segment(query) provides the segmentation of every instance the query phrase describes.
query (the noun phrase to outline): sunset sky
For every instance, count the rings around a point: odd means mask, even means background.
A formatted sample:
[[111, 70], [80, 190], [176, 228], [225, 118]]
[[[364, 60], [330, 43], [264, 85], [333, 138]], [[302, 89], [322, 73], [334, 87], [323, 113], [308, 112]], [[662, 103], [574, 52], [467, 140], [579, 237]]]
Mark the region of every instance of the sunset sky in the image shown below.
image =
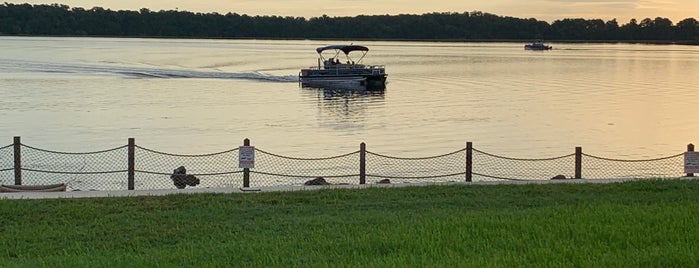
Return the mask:
[[659, 17], [668, 18], [676, 23], [686, 18], [699, 19], [699, 0], [500, 0], [473, 0], [469, 1], [457, 0], [230, 0], [226, 1], [216, 0], [107, 0], [99, 1], [77, 0], [65, 0], [61, 2], [31, 1], [8, 1], [8, 3], [16, 3], [44, 4], [59, 3], [74, 7], [82, 7], [87, 9], [97, 6], [114, 10], [137, 10], [141, 8], [147, 8], [153, 11], [166, 10], [175, 10], [207, 13], [216, 12], [223, 14], [230, 12], [252, 15], [273, 15], [311, 18], [326, 15], [333, 17], [337, 16], [419, 14], [435, 12], [451, 12], [480, 11], [497, 15], [521, 18], [534, 18], [551, 22], [558, 19], [571, 18], [598, 19], [608, 20], [616, 18], [619, 23], [625, 23], [634, 18], [638, 20]]

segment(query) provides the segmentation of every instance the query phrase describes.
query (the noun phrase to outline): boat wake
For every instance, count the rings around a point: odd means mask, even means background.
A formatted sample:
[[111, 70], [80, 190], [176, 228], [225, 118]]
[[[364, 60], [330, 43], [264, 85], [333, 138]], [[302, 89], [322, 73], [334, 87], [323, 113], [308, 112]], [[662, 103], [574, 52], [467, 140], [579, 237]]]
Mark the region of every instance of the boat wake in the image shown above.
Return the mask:
[[59, 64], [43, 62], [23, 61], [2, 61], [0, 64], [0, 72], [7, 73], [47, 73], [104, 76], [117, 76], [126, 78], [141, 79], [235, 79], [252, 80], [268, 82], [298, 82], [298, 75], [278, 75], [263, 73], [258, 71], [244, 72], [226, 72], [214, 70], [200, 69], [172, 68], [127, 66], [125, 65], [96, 65], [76, 63], [64, 64]]

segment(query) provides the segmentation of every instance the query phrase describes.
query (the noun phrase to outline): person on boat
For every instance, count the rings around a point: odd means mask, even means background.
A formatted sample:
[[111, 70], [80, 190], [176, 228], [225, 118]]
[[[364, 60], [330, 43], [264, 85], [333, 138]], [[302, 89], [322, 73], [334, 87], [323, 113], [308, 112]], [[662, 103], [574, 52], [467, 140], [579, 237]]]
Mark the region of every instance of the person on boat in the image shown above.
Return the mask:
[[335, 64], [340, 64], [339, 58], [337, 58], [335, 62]]

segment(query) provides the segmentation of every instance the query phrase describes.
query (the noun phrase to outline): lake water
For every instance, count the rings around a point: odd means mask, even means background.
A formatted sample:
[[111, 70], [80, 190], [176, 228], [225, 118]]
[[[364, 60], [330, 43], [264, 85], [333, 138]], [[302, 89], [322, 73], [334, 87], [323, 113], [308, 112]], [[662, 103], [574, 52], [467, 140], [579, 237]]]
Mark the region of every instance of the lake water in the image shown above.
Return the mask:
[[237, 148], [246, 137], [259, 149], [283, 155], [301, 157], [323, 157], [357, 151], [361, 142], [366, 142], [368, 150], [387, 155], [409, 157], [438, 155], [461, 149], [470, 141], [481, 151], [512, 157], [541, 158], [571, 154], [578, 145], [588, 154], [625, 159], [643, 159], [679, 154], [689, 142], [699, 143], [699, 46], [624, 44], [576, 44], [554, 43], [552, 51], [525, 51], [522, 43], [354, 42], [371, 48], [363, 63], [386, 65], [388, 84], [384, 91], [356, 91], [301, 88], [297, 81], [299, 68], [316, 65], [316, 47], [350, 42], [336, 41], [212, 40], [88, 38], [0, 37], [0, 146], [12, 144], [12, 136], [21, 136], [24, 144], [50, 150], [73, 152], [86, 152], [123, 146], [131, 136], [142, 147], [178, 154], [206, 154]]

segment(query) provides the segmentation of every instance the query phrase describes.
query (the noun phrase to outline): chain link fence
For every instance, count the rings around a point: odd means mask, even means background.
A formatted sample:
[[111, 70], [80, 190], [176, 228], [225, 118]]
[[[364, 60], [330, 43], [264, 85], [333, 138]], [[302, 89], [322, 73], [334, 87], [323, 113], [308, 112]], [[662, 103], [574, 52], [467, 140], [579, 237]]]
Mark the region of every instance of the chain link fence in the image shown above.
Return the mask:
[[450, 153], [429, 157], [407, 158], [384, 155], [377, 153], [367, 151], [366, 165], [367, 175], [367, 183], [377, 183], [381, 180], [387, 180], [393, 183], [442, 182], [464, 181], [466, 172], [466, 149], [461, 149]]
[[590, 179], [617, 178], [666, 178], [681, 177], [686, 174], [682, 174], [684, 167], [684, 153], [661, 158], [638, 160], [626, 160], [606, 158], [587, 154], [583, 154], [582, 162], [583, 178]]
[[206, 187], [215, 188], [219, 187], [242, 186], [242, 170], [238, 168], [238, 148], [212, 154], [190, 155], [172, 154], [149, 149], [139, 146], [135, 146], [135, 189], [164, 189], [175, 188], [171, 176], [178, 167], [185, 167], [187, 174], [191, 174], [199, 179], [199, 184], [195, 187]]
[[122, 190], [126, 188], [127, 161], [127, 147], [123, 146], [111, 149], [99, 151], [78, 153], [52, 151], [21, 144], [22, 184], [27, 185], [40, 185], [60, 183], [65, 183], [70, 190]]
[[[637, 178], [676, 178], [684, 176], [683, 153], [654, 159], [630, 160], [606, 158], [583, 153], [580, 147], [575, 153], [551, 158], [530, 159], [501, 156], [476, 149], [469, 146], [449, 153], [434, 156], [409, 158], [386, 155], [366, 150], [365, 144], [360, 145], [360, 150], [340, 155], [318, 158], [302, 158], [278, 155], [258, 148], [254, 150], [254, 168], [248, 169], [239, 168], [240, 148], [209, 154], [185, 155], [162, 152], [135, 145], [132, 139], [128, 145], [106, 150], [81, 153], [50, 151], [22, 144], [16, 139], [15, 143], [0, 148], [0, 182], [5, 185], [15, 184], [17, 177], [22, 185], [40, 185], [66, 183], [68, 190], [172, 189], [178, 188], [176, 181], [178, 175], [173, 175], [181, 167], [186, 168], [186, 174], [196, 177], [196, 183], [190, 183], [187, 187], [209, 188], [228, 187], [254, 187], [288, 185], [302, 185], [310, 180], [320, 177], [331, 184], [446, 182], [519, 180], [523, 181], [578, 178], [589, 179]], [[19, 156], [19, 162], [15, 163], [15, 151]]]
[[13, 145], [11, 144], [0, 148], [0, 184], [14, 184], [14, 160]]
[[557, 157], [536, 159], [513, 158], [492, 154], [475, 149], [473, 149], [473, 169], [474, 181], [516, 180], [548, 180], [560, 175], [562, 175], [569, 179], [575, 177], [575, 154], [571, 154]]
[[291, 185], [302, 185], [307, 181], [318, 177], [322, 177], [330, 184], [359, 184], [359, 151], [349, 153], [341, 155], [319, 158], [299, 158], [279, 155], [257, 149], [255, 151], [255, 168], [250, 170], [251, 175], [250, 186]]

